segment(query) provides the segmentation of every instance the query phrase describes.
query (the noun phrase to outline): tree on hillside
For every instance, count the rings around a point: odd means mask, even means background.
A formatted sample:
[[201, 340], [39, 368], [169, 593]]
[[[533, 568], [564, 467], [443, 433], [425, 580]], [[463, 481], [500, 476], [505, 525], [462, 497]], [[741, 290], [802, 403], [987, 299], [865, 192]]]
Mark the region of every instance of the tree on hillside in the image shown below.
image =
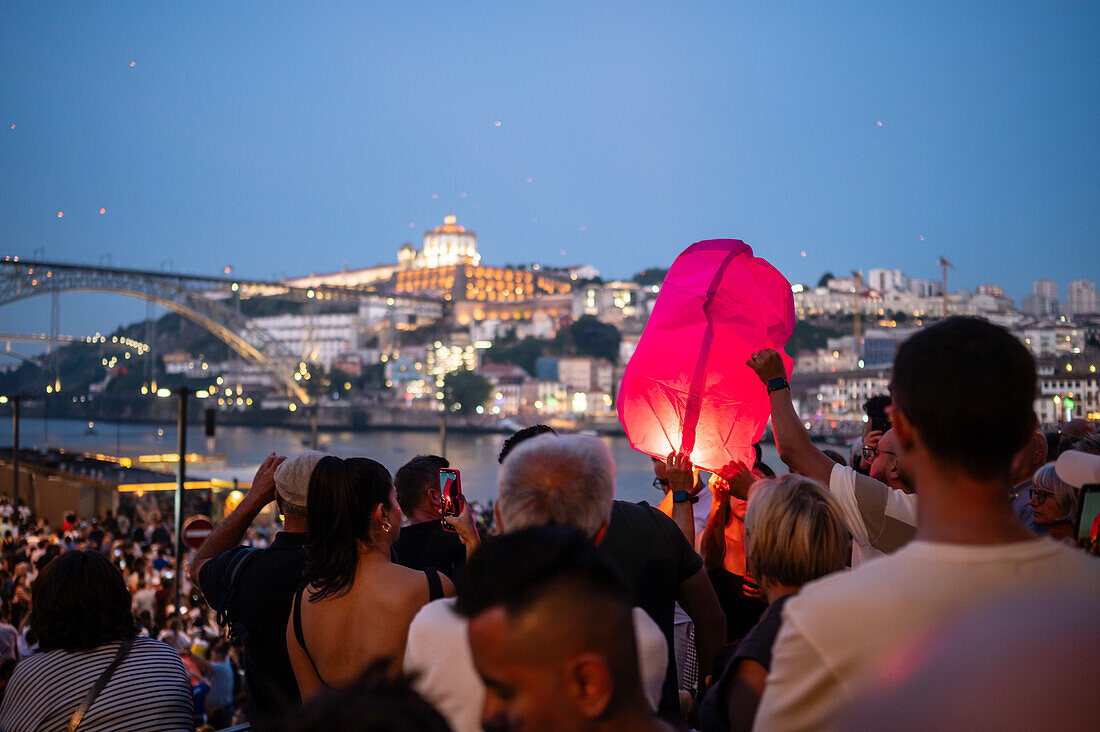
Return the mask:
[[484, 353], [484, 358], [491, 363], [510, 363], [523, 368], [530, 376], [535, 376], [537, 360], [547, 352], [552, 342], [548, 340], [528, 337], [520, 341], [509, 342], [498, 340], [494, 342], [493, 346]]
[[649, 268], [637, 273], [632, 277], [632, 281], [643, 286], [654, 285], [658, 285], [662, 284], [668, 272], [668, 268]]
[[457, 371], [447, 374], [444, 378], [444, 384], [442, 389], [444, 396], [443, 401], [447, 411], [456, 411], [461, 414], [470, 414], [475, 413], [477, 406], [484, 405], [492, 392], [492, 385], [485, 377], [470, 371]]
[[831, 272], [826, 272], [822, 275], [817, 284], [817, 287], [826, 287], [829, 281], [835, 279], [835, 275]]
[[572, 353], [602, 358], [614, 363], [618, 361], [619, 348], [621, 341], [621, 335], [615, 326], [601, 322], [595, 316], [585, 315], [566, 328], [560, 329], [554, 343], [559, 345], [563, 353]]

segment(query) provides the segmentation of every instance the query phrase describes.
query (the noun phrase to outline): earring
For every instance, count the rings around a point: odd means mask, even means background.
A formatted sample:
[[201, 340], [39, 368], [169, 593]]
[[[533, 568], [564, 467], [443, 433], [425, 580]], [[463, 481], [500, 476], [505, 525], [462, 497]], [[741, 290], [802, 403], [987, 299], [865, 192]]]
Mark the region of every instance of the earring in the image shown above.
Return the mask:
[[391, 529], [391, 524], [387, 521], [385, 521], [381, 523], [383, 530], [388, 533], [389, 533]]

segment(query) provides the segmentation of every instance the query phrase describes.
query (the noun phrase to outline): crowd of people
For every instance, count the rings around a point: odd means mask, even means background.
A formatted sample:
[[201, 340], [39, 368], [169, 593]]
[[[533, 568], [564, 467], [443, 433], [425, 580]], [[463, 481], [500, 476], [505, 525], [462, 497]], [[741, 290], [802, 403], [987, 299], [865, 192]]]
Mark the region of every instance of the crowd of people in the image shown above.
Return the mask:
[[[367, 457], [344, 459], [312, 451], [265, 459], [243, 499], [182, 567], [174, 564], [171, 529], [156, 515], [112, 514], [86, 523], [73, 516], [55, 532], [21, 508], [0, 506], [3, 688], [0, 730], [217, 729], [248, 720], [254, 730], [758, 730], [924, 728], [1085, 729], [1100, 719], [1094, 688], [1099, 651], [1100, 571], [1094, 535], [1082, 539], [1076, 528], [1083, 486], [1100, 483], [1100, 437], [1089, 422], [1073, 422], [1053, 436], [1039, 432], [1034, 413], [1036, 364], [1010, 333], [978, 318], [953, 318], [915, 333], [897, 351], [889, 399], [870, 405], [875, 415], [850, 456], [817, 448], [795, 410], [783, 361], [775, 350], [753, 352], [747, 362], [769, 394], [774, 440], [789, 474], [778, 477], [757, 455], [704, 476], [683, 453], [653, 457], [656, 505], [615, 500], [616, 467], [606, 443], [595, 437], [561, 434], [539, 424], [505, 440], [492, 511], [450, 505], [439, 480], [446, 458], [420, 455], [395, 472]], [[281, 530], [264, 536], [252, 524], [271, 503], [282, 518]], [[1058, 621], [1061, 634], [1031, 632], [1046, 621]]]

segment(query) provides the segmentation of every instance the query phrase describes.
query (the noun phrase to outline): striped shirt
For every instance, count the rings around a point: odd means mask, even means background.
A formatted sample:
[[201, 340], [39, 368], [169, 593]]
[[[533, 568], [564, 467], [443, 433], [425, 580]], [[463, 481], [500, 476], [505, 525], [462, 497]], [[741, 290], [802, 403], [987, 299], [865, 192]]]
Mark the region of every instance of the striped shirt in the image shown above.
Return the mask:
[[[90, 708], [79, 727], [79, 732], [106, 732], [110, 730], [141, 730], [158, 731], [193, 730], [193, 703], [190, 684], [178, 654], [166, 644], [140, 636]], [[0, 713], [0, 730], [7, 732], [52, 732], [63, 729], [102, 673], [115, 657], [121, 642], [111, 642], [90, 651], [71, 653], [59, 649], [36, 654], [18, 663], [5, 693]]]

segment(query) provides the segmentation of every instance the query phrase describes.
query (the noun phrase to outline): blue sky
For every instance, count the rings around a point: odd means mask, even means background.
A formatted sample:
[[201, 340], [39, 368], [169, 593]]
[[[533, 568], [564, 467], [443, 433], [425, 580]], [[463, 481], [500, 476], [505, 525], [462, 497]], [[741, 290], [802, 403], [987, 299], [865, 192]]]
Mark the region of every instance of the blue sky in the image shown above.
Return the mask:
[[[1040, 276], [1065, 284], [1079, 276], [1100, 280], [1100, 112], [1100, 4], [1093, 2], [700, 2], [102, 3], [38, 1], [0, 4], [0, 253], [218, 274], [228, 264], [242, 277], [268, 278], [394, 261], [397, 248], [453, 213], [478, 235], [487, 262], [591, 263], [612, 278], [668, 263], [690, 242], [711, 237], [742, 238], [794, 281], [816, 281], [822, 272], [896, 266], [914, 277], [937, 278], [940, 253], [955, 262], [951, 289], [999, 282], [1019, 301]], [[145, 304], [118, 296], [63, 296], [61, 330], [80, 335], [144, 317]], [[0, 308], [0, 330], [48, 330], [49, 300], [41, 298]]]

